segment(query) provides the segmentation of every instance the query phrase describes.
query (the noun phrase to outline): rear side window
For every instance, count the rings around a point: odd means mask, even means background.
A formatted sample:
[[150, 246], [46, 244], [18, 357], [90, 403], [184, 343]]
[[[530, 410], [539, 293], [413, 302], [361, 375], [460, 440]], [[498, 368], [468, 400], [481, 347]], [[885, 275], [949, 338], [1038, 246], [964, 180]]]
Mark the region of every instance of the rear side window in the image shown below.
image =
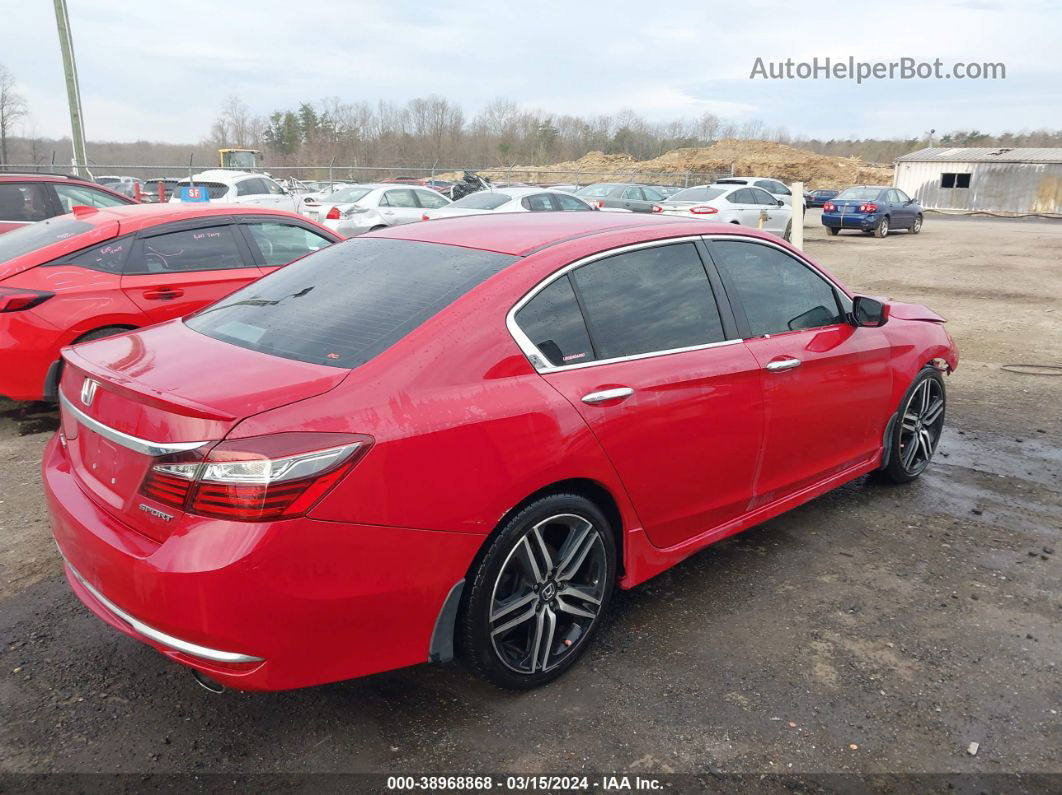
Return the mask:
[[724, 335], [719, 313], [708, 278], [695, 246], [690, 242], [641, 249], [595, 261], [575, 270], [572, 275], [581, 298], [598, 358], [607, 359], [682, 348], [723, 341]]
[[230, 226], [215, 226], [204, 228], [172, 232], [143, 239], [127, 265], [126, 274], [162, 274], [180, 272], [232, 269], [244, 267], [245, 263], [235, 238], [235, 230]]
[[515, 319], [520, 328], [549, 361], [554, 366], [577, 364], [594, 360], [592, 347], [585, 323], [568, 276], [564, 276], [549, 284], [515, 314]]
[[95, 227], [91, 224], [71, 218], [60, 216], [14, 230], [0, 235], [0, 263], [7, 261], [31, 252], [39, 248], [67, 240], [90, 231]]
[[316, 253], [247, 286], [186, 320], [187, 326], [203, 334], [245, 348], [290, 359], [343, 368], [354, 368], [372, 359], [473, 288], [518, 259], [513, 256], [441, 244], [386, 239], [356, 238]]
[[44, 187], [40, 184], [26, 183], [0, 183], [0, 221], [34, 222], [46, 219], [52, 214], [49, 210]]
[[725, 281], [727, 291], [735, 290], [746, 315], [752, 336], [761, 336], [842, 323], [843, 319], [833, 287], [815, 272], [791, 256], [771, 246], [737, 241], [717, 241], [712, 244], [712, 257]]
[[133, 244], [133, 236], [129, 236], [110, 240], [105, 243], [58, 260], [55, 264], [73, 265], [107, 273], [120, 274], [126, 259]]

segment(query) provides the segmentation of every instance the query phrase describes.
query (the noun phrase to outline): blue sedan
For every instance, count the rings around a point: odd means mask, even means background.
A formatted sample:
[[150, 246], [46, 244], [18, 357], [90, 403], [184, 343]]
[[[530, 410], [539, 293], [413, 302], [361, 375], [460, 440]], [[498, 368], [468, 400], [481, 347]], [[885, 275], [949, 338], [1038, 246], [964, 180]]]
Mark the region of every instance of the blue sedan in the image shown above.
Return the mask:
[[916, 235], [920, 232], [924, 219], [922, 206], [896, 188], [877, 186], [859, 186], [847, 188], [824, 205], [821, 218], [830, 235], [836, 235], [843, 229], [851, 229], [873, 234], [879, 238], [885, 238], [892, 230], [905, 229]]

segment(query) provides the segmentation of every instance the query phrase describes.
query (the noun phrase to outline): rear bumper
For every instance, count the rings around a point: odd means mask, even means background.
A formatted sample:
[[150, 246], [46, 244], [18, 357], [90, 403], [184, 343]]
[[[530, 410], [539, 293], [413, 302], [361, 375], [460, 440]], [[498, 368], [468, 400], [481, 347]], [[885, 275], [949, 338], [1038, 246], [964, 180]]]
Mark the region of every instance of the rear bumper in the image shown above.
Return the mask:
[[178, 529], [161, 545], [137, 533], [103, 510], [82, 490], [56, 437], [46, 447], [42, 474], [55, 538], [66, 563], [70, 586], [85, 605], [106, 623], [228, 686], [248, 690], [280, 690], [342, 680], [427, 661], [436, 620], [451, 588], [463, 578], [484, 537], [478, 535], [359, 525], [302, 518], [264, 524], [203, 520]]
[[880, 218], [880, 215], [844, 215], [823, 213], [821, 217], [822, 224], [828, 227], [848, 229], [858, 229], [864, 231], [869, 231], [875, 228]]

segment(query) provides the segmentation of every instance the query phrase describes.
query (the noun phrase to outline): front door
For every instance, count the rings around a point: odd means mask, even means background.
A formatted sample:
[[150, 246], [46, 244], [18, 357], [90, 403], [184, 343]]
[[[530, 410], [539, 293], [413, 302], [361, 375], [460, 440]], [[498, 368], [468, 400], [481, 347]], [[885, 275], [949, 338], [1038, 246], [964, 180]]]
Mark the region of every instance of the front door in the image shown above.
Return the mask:
[[848, 299], [813, 268], [772, 243], [716, 239], [708, 246], [734, 309], [747, 348], [754, 356], [761, 373], [765, 411], [764, 449], [755, 485], [756, 506], [767, 504], [873, 458], [880, 450], [887, 420], [893, 410], [889, 343], [881, 329], [856, 327], [847, 322]]
[[761, 385], [757, 361], [728, 331], [733, 320], [724, 320], [696, 244], [687, 241], [634, 249], [590, 262], [551, 283], [515, 314], [518, 325], [552, 365], [542, 376], [580, 412], [617, 470], [651, 542], [658, 547], [670, 547], [738, 517], [747, 510], [762, 434]]
[[398, 225], [420, 221], [424, 211], [419, 205], [412, 189], [406, 188], [387, 190], [380, 199], [379, 212], [388, 225]]
[[138, 239], [126, 263], [121, 282], [122, 291], [146, 314], [146, 324], [159, 322], [186, 315], [227, 295], [261, 276], [261, 272], [251, 261], [244, 242], [231, 223], [144, 235]]

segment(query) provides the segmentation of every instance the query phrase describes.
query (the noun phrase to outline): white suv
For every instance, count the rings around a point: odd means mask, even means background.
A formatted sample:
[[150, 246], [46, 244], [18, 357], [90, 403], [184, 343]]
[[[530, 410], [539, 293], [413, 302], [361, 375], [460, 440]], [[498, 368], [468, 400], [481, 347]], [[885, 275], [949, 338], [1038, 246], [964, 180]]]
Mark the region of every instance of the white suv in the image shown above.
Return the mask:
[[206, 189], [210, 202], [245, 204], [270, 207], [296, 212], [300, 206], [299, 197], [290, 193], [278, 183], [266, 175], [262, 174], [222, 169], [214, 169], [195, 174], [192, 178], [181, 179], [173, 192], [170, 202], [181, 202], [180, 188], [190, 185]]

